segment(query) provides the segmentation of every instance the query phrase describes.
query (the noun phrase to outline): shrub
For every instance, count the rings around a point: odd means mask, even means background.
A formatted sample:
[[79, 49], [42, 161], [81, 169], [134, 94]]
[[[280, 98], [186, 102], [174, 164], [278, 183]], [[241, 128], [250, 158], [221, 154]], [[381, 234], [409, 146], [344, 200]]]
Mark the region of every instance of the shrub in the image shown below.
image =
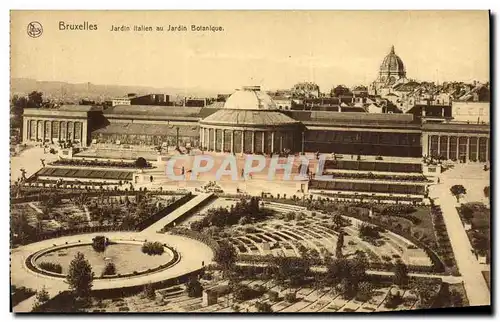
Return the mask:
[[399, 204], [395, 205], [389, 205], [383, 209], [382, 208], [381, 215], [389, 215], [387, 216], [396, 215], [403, 215], [412, 213], [416, 211], [416, 210], [412, 205], [402, 204]]
[[193, 278], [194, 279], [190, 279], [186, 285], [186, 287], [188, 294], [189, 297], [200, 297], [202, 296], [203, 288], [201, 284], [198, 280]]
[[244, 230], [247, 233], [256, 233], [259, 231], [254, 227], [245, 227]]
[[295, 218], [295, 213], [291, 212], [288, 212], [285, 217], [287, 221], [294, 220]]
[[295, 220], [297, 221], [301, 221], [305, 219], [305, 214], [301, 212], [302, 213], [297, 213], [295, 216]]
[[251, 223], [251, 221], [249, 217], [241, 217], [238, 222], [241, 225], [245, 225]]
[[271, 302], [277, 302], [279, 300], [279, 296], [278, 292], [274, 291], [270, 291], [266, 294], [268, 294], [268, 297]]
[[270, 304], [269, 303], [261, 302], [257, 302], [256, 301], [255, 306], [258, 312], [266, 313], [270, 313], [273, 312]]
[[235, 300], [242, 301], [250, 300], [257, 297], [262, 294], [257, 291], [245, 285], [239, 285], [234, 293]]
[[60, 264], [49, 262], [42, 262], [39, 264], [40, 268], [41, 268], [47, 271], [48, 271], [61, 274], [62, 272], [62, 267]]
[[116, 267], [114, 263], [110, 262], [108, 263], [107, 263], [102, 274], [102, 276], [111, 275], [116, 275]]
[[285, 294], [284, 298], [286, 302], [293, 303], [297, 300], [296, 293], [292, 292], [288, 292], [290, 293]]
[[259, 293], [262, 294], [263, 294], [268, 290], [262, 285], [258, 285], [254, 287], [254, 290]]
[[359, 230], [359, 237], [363, 239], [376, 239], [380, 238], [380, 236], [381, 228], [376, 226], [372, 226], [364, 223], [360, 225]]
[[104, 236], [97, 236], [92, 239], [92, 245], [93, 249], [97, 252], [104, 252], [109, 242], [108, 238], [107, 238]]
[[155, 288], [154, 288], [152, 284], [149, 284], [145, 285], [143, 293], [145, 297], [151, 300], [154, 300], [156, 296]]
[[400, 293], [399, 291], [395, 294], [390, 293], [388, 296], [387, 295], [385, 306], [387, 308], [395, 308], [401, 304], [403, 303], [403, 298]]
[[150, 255], [160, 255], [164, 253], [164, 247], [162, 243], [158, 242], [145, 242], [142, 247], [142, 252], [147, 254]]

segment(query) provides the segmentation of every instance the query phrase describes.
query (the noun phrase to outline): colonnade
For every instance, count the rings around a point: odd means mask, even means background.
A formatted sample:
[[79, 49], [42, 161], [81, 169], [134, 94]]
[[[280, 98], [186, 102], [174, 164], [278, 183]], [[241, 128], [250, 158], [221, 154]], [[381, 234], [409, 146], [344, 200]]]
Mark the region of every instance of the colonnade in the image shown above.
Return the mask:
[[301, 140], [296, 131], [277, 131], [273, 129], [269, 130], [255, 129], [232, 129], [213, 127], [203, 127], [200, 127], [200, 144], [206, 150], [218, 152], [241, 153], [248, 153], [257, 154], [261, 153], [266, 154], [283, 152], [287, 150], [290, 152], [297, 152], [300, 147], [298, 143]]
[[87, 146], [87, 120], [71, 119], [64, 119], [58, 120], [38, 118], [24, 118], [23, 142], [27, 142], [28, 141], [53, 143], [67, 141], [71, 141], [75, 143], [79, 143], [83, 146]]
[[490, 161], [490, 137], [483, 135], [443, 135], [440, 134], [436, 135], [428, 135], [427, 149], [423, 150], [425, 155], [435, 157], [440, 157], [446, 160], [463, 161], [467, 162], [471, 161], [476, 162], [486, 162]]

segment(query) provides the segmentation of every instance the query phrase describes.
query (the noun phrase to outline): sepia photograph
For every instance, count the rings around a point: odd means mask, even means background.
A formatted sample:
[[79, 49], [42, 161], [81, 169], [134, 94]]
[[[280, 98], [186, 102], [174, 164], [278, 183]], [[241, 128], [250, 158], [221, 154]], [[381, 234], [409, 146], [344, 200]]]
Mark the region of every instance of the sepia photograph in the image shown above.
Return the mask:
[[491, 313], [490, 138], [490, 41], [491, 13], [486, 10], [448, 11], [216, 10], [201, 11], [10, 10], [10, 311], [16, 313], [225, 313], [368, 314], [463, 312]]

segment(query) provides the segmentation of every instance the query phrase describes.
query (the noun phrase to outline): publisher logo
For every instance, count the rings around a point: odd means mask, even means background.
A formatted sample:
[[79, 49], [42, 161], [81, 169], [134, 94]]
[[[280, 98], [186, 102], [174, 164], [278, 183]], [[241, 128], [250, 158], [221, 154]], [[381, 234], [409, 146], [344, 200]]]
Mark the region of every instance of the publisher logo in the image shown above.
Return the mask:
[[43, 32], [43, 28], [41, 24], [39, 22], [35, 21], [31, 22], [30, 22], [27, 27], [27, 33], [29, 36], [33, 38], [37, 38], [41, 36]]

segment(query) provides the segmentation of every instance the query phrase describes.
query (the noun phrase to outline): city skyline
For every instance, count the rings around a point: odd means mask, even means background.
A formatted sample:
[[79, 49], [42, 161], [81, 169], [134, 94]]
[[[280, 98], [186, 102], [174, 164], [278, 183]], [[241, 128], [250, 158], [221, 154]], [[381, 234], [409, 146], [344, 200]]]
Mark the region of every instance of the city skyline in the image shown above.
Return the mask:
[[[188, 88], [231, 91], [243, 85], [254, 84], [269, 90], [292, 87], [296, 82], [316, 82], [324, 92], [334, 85], [343, 84], [347, 86], [367, 85], [374, 81], [383, 58], [388, 54], [392, 45], [405, 64], [408, 78], [441, 83], [445, 81], [489, 81], [489, 31], [488, 11], [392, 11], [366, 12], [362, 11], [256, 12], [149, 12], [107, 12], [106, 18], [99, 12], [59, 12], [11, 14], [11, 33], [17, 40], [11, 47], [11, 77], [63, 82], [114, 85]], [[111, 26], [165, 26], [188, 25], [193, 24], [222, 26], [225, 31], [200, 33], [190, 32], [176, 32], [150, 33], [127, 31], [110, 31]], [[77, 31], [78, 37], [72, 32], [61, 31], [55, 21], [97, 23], [98, 31]], [[44, 25], [44, 33], [40, 38], [32, 39], [26, 35], [26, 24], [34, 20]]]

